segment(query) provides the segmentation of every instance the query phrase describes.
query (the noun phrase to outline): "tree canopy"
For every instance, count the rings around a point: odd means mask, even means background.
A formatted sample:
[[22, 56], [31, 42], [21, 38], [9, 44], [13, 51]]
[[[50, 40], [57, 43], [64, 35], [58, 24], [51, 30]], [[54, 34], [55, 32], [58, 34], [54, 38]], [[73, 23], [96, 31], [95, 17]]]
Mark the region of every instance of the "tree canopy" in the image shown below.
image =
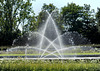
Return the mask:
[[[0, 3], [0, 16], [1, 14], [0, 19], [0, 37], [1, 35], [0, 40], [0, 45], [12, 45], [13, 40], [21, 35], [21, 32], [19, 28], [20, 24], [22, 27], [22, 32], [24, 33], [25, 32], [27, 28], [25, 27], [29, 25], [30, 25], [29, 21], [34, 19], [33, 15], [34, 17], [34, 14], [32, 10], [32, 2], [31, 4], [30, 0], [25, 0], [27, 1], [21, 0], [1, 0]], [[28, 22], [28, 25], [27, 24]]]
[[70, 3], [72, 4], [68, 4], [67, 6], [62, 7], [61, 12], [63, 19], [63, 20], [65, 24], [65, 26], [69, 26], [68, 30], [71, 31], [75, 31], [81, 34], [85, 37], [89, 39], [92, 43], [97, 43], [98, 41], [97, 40], [99, 37], [97, 39], [93, 37], [96, 37], [99, 33], [98, 34], [97, 29], [98, 31], [95, 17], [95, 13], [93, 9], [91, 11], [90, 6], [91, 5], [84, 4], [84, 6], [80, 6], [75, 4], [76, 3]]
[[[7, 45], [5, 46], [12, 45], [14, 39], [18, 38], [18, 37], [22, 36], [29, 31], [37, 31], [42, 24], [43, 26], [48, 16], [48, 13], [45, 11], [49, 11], [47, 12], [52, 13], [52, 17], [56, 23], [56, 24], [60, 30], [61, 30], [62, 34], [68, 31], [73, 32], [75, 31], [87, 38], [87, 39], [91, 41], [91, 43], [100, 44], [100, 8], [98, 8], [98, 10], [95, 14], [95, 12], [91, 7], [90, 5], [84, 4], [84, 6], [80, 6], [74, 3], [69, 3], [65, 6], [61, 8], [61, 10], [58, 9], [55, 5], [51, 4], [43, 4], [42, 9], [41, 7], [41, 12], [36, 16], [33, 10], [31, 0], [0, 0], [0, 46]], [[22, 26], [21, 27], [21, 28], [18, 27]]]
[[99, 33], [100, 31], [100, 8], [97, 8], [98, 10], [96, 14], [97, 24]]

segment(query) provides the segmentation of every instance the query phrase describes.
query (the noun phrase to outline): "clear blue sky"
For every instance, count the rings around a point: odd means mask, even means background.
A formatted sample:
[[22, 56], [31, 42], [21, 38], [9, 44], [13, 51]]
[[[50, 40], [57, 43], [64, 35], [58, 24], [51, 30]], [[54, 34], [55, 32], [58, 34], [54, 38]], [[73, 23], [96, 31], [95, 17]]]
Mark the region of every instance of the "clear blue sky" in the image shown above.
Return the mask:
[[53, 3], [53, 6], [54, 4], [57, 8], [61, 9], [61, 7], [65, 7], [63, 6], [67, 5], [67, 3], [72, 3], [72, 2], [77, 4], [78, 5], [83, 6], [85, 4], [90, 4], [91, 5], [91, 9], [95, 9], [95, 11], [97, 11], [97, 7], [100, 7], [100, 0], [34, 0], [36, 1], [32, 1], [33, 5], [33, 9], [36, 15], [38, 15], [38, 14], [41, 10], [42, 7], [44, 3], [48, 4]]

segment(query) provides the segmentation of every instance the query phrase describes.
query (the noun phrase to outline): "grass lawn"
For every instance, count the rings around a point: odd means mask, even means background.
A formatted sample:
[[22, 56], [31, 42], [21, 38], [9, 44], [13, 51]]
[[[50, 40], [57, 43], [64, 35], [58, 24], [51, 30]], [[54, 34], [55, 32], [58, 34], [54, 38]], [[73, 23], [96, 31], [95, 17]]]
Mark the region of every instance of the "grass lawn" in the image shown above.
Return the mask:
[[[65, 53], [62, 55], [99, 55], [100, 53]], [[0, 54], [0, 56], [25, 56], [25, 54]], [[27, 56], [35, 56], [40, 54], [27, 54]], [[45, 54], [43, 55], [48, 55], [46, 54]]]
[[100, 60], [0, 60], [0, 71], [100, 71]]

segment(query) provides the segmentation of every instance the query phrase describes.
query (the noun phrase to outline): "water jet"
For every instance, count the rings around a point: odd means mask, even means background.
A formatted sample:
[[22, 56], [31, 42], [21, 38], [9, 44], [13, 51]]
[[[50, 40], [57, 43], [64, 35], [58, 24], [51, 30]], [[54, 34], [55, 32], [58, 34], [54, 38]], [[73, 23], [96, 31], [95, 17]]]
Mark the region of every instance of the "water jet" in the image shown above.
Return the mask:
[[[83, 60], [85, 57], [89, 57], [87, 59], [90, 57], [97, 57], [94, 55], [80, 55], [76, 53], [85, 53], [81, 51], [85, 51], [87, 50], [88, 51], [95, 50], [90, 46], [86, 46], [88, 47], [82, 46], [75, 46], [75, 41], [74, 43], [73, 39], [77, 40], [75, 38], [77, 37], [74, 35], [72, 35], [73, 33], [66, 32], [65, 34], [61, 35], [58, 29], [54, 20], [51, 15], [52, 15], [54, 11], [53, 11], [50, 15], [47, 11], [48, 17], [45, 23], [42, 27], [41, 30], [40, 30], [36, 32], [29, 32], [28, 39], [28, 41], [31, 41], [26, 44], [26, 46], [19, 46], [13, 47], [9, 49], [7, 49], [7, 53], [9, 56], [7, 57], [11, 58], [10, 54], [24, 54], [20, 56], [23, 58], [24, 58], [24, 57], [28, 59], [32, 59], [30, 58], [35, 59], [69, 59], [67, 58], [74, 59], [81, 59], [83, 56]], [[64, 41], [62, 40], [66, 40], [65, 44], [67, 41], [69, 45], [70, 43], [70, 46], [66, 46], [68, 45], [64, 44]], [[29, 44], [33, 42], [32, 41], [34, 41], [34, 44], [32, 45]], [[17, 42], [15, 40], [13, 45]], [[82, 42], [80, 40], [76, 41], [79, 43], [78, 41]], [[71, 37], [71, 36], [75, 36], [76, 37]], [[77, 36], [79, 37], [78, 34]], [[31, 39], [34, 38], [33, 40]], [[85, 50], [83, 49], [87, 49]], [[99, 56], [98, 54], [97, 56]]]

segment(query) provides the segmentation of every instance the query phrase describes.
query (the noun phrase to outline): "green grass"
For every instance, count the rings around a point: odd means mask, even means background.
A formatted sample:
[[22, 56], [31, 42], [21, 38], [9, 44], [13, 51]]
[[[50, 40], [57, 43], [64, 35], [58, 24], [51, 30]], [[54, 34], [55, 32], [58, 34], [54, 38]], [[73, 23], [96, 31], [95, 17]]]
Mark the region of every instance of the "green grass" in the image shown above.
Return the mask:
[[[100, 53], [64, 53], [64, 55], [99, 55]], [[25, 54], [0, 54], [0, 56], [25, 56]], [[27, 56], [35, 56], [40, 54], [27, 54]], [[48, 54], [43, 54], [46, 55]]]
[[1, 60], [0, 63], [0, 71], [100, 71], [100, 60]]
[[[75, 53], [77, 54], [73, 53], [67, 53], [63, 55], [99, 55], [100, 53]], [[0, 56], [25, 56], [25, 54], [0, 54]], [[40, 54], [27, 54], [27, 56], [35, 56]], [[47, 55], [46, 53], [45, 55]]]

